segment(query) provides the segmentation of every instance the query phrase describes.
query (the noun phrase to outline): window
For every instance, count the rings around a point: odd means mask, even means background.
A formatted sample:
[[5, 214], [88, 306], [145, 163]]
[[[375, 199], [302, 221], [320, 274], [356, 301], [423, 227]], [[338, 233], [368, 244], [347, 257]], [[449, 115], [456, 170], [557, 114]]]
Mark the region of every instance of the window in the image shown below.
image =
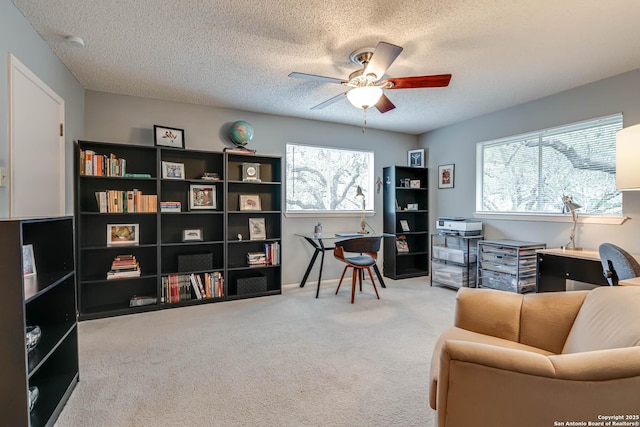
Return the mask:
[[360, 212], [362, 208], [362, 201], [356, 198], [357, 186], [361, 186], [365, 199], [365, 210], [373, 211], [374, 201], [373, 193], [374, 185], [374, 152], [310, 146], [295, 144], [286, 144], [286, 213], [299, 213]]
[[622, 215], [622, 195], [616, 190], [615, 133], [622, 129], [622, 114], [610, 116], [517, 136], [477, 143], [477, 193], [476, 210], [481, 212], [526, 213], [562, 213], [562, 195], [570, 195], [574, 202], [582, 206], [580, 214]]

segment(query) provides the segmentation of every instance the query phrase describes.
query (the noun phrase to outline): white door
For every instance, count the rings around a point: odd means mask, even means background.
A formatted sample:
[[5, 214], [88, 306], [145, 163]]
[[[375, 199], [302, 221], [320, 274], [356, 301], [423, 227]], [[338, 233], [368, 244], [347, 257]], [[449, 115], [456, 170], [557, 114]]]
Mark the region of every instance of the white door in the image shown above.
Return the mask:
[[13, 218], [41, 216], [59, 216], [65, 214], [65, 155], [64, 138], [61, 131], [64, 125], [64, 100], [52, 90], [16, 58], [10, 54], [9, 133], [9, 180], [9, 201], [10, 207], [9, 216]]

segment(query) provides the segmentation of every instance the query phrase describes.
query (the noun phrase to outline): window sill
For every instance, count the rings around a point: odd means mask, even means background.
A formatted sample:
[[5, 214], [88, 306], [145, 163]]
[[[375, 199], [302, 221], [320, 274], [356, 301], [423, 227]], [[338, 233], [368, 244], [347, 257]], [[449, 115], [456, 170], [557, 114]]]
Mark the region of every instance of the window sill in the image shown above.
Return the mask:
[[[572, 223], [572, 218], [570, 214], [539, 214], [517, 213], [476, 212], [472, 214], [474, 218], [490, 220], [507, 220], [541, 222], [563, 222]], [[583, 224], [592, 224], [621, 225], [629, 218], [624, 216], [602, 215], [578, 215], [577, 222]]]
[[[286, 217], [292, 218], [317, 217], [360, 217], [362, 213], [361, 211], [355, 211], [333, 212], [322, 211], [306, 212], [286, 212], [285, 210], [284, 215]], [[370, 217], [375, 216], [375, 211], [366, 211], [365, 214], [366, 217]]]

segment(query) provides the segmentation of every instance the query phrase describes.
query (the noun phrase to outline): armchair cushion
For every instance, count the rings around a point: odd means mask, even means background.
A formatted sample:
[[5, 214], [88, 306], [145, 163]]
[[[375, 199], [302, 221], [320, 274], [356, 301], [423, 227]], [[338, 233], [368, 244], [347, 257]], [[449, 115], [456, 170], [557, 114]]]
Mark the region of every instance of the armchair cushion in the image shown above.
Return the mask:
[[563, 353], [574, 353], [625, 347], [640, 346], [640, 287], [613, 286], [597, 288], [590, 292], [583, 303], [564, 346]]

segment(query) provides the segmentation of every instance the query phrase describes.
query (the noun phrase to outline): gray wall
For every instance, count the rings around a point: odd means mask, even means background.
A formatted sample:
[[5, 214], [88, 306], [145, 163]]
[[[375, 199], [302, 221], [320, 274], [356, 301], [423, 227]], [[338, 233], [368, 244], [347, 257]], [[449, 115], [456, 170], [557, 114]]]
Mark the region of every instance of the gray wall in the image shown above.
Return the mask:
[[[476, 143], [488, 140], [551, 127], [621, 112], [625, 127], [640, 123], [640, 69], [527, 103], [469, 120], [424, 134], [419, 137], [419, 145], [427, 150], [431, 184], [430, 205], [433, 219], [439, 216], [456, 216], [471, 217], [475, 210], [476, 180]], [[601, 242], [613, 242], [636, 254], [640, 254], [640, 192], [625, 192], [623, 196], [623, 214], [631, 218], [621, 225], [579, 224], [577, 230], [577, 244], [587, 249], [596, 249]], [[571, 227], [570, 223], [561, 223], [534, 221], [484, 220], [485, 235], [487, 239], [505, 238], [548, 243], [547, 247], [558, 247], [567, 242]], [[455, 187], [451, 189], [437, 189], [437, 165], [455, 163]]]
[[[284, 157], [285, 144], [291, 142], [312, 145], [318, 145], [370, 150], [375, 151], [375, 177], [382, 176], [382, 168], [388, 165], [407, 165], [407, 151], [417, 147], [417, 136], [367, 129], [363, 135], [359, 126], [352, 126], [195, 105], [91, 91], [87, 91], [85, 97], [85, 139], [89, 140], [153, 146], [152, 128], [155, 124], [184, 129], [186, 148], [203, 150], [220, 151], [231, 145], [226, 136], [226, 130], [231, 123], [237, 120], [246, 120], [254, 127], [254, 137], [249, 146], [257, 150], [259, 154], [280, 155]], [[300, 283], [312, 253], [311, 246], [294, 233], [312, 233], [314, 224], [319, 220], [323, 225], [324, 233], [359, 230], [359, 216], [334, 218], [283, 217], [282, 255], [283, 259], [283, 284]], [[375, 196], [375, 216], [366, 218], [376, 231], [382, 231], [382, 193]], [[323, 277], [328, 279], [340, 277], [341, 269], [339, 263], [334, 261], [332, 253], [328, 252]], [[310, 276], [317, 278], [317, 265]]]
[[[1, 128], [8, 129], [8, 54], [11, 53], [61, 97], [65, 100], [66, 142], [66, 165], [73, 165], [73, 140], [81, 137], [84, 125], [83, 121], [84, 107], [84, 90], [74, 77], [53, 53], [27, 20], [22, 15], [9, 0], [0, 0], [0, 83], [0, 119], [6, 125]], [[73, 167], [66, 167], [66, 214], [73, 214]], [[9, 167], [8, 136], [8, 131], [0, 132], [0, 166]], [[8, 187], [0, 187], [0, 218], [6, 218], [9, 214], [8, 206], [9, 198]]]

